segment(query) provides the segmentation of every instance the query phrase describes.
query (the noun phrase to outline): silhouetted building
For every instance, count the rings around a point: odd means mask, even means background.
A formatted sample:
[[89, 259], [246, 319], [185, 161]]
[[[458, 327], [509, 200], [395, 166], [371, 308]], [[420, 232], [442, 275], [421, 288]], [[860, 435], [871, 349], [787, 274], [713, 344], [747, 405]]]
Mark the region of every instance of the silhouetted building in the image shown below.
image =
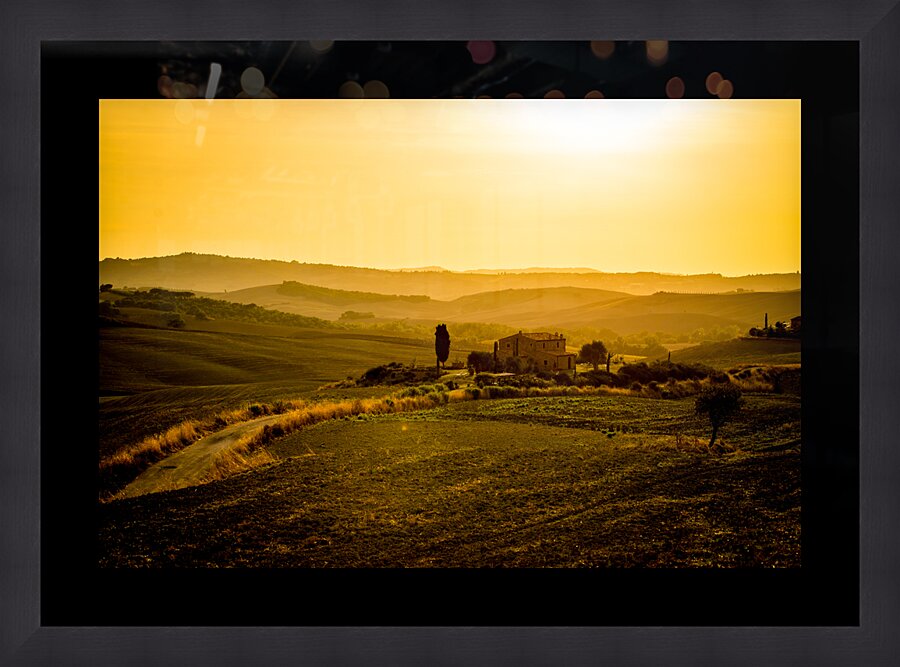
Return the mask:
[[790, 330], [793, 332], [799, 332], [801, 329], [801, 316], [797, 316], [790, 319]]
[[502, 338], [497, 342], [496, 353], [499, 361], [512, 357], [519, 357], [533, 360], [539, 370], [553, 371], [564, 370], [571, 370], [575, 368], [576, 354], [566, 351], [566, 339], [562, 334], [538, 332], [534, 333], [525, 333], [521, 332]]

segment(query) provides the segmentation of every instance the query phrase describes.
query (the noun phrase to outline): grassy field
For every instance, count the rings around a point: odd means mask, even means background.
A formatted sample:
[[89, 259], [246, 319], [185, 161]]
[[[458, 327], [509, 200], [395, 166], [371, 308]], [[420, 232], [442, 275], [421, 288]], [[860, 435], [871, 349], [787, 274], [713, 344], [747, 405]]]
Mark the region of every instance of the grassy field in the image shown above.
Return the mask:
[[795, 567], [800, 565], [800, 400], [794, 396], [748, 395], [746, 409], [720, 432], [728, 451], [714, 456], [706, 452], [707, 425], [693, 415], [693, 400], [655, 400], [620, 396], [511, 399], [450, 404], [413, 414], [365, 416], [322, 423], [287, 436], [268, 447], [278, 462], [203, 486], [107, 503], [99, 508], [101, 565], [121, 567], [481, 567]]
[[704, 343], [671, 352], [671, 361], [679, 363], [702, 363], [719, 369], [729, 369], [741, 365], [754, 364], [780, 365], [801, 363], [801, 343], [799, 339], [757, 339], [741, 338], [722, 342]]
[[164, 430], [186, 419], [198, 419], [253, 402], [266, 402], [315, 394], [325, 399], [374, 395], [371, 389], [315, 392], [321, 385], [350, 376], [356, 377], [369, 368], [392, 361], [432, 365], [434, 357], [434, 347], [421, 341], [349, 331], [298, 328], [217, 321], [199, 322], [188, 319], [188, 327], [205, 327], [213, 330], [171, 330], [130, 327], [104, 327], [99, 330], [99, 386], [100, 454], [105, 455], [118, 448]]

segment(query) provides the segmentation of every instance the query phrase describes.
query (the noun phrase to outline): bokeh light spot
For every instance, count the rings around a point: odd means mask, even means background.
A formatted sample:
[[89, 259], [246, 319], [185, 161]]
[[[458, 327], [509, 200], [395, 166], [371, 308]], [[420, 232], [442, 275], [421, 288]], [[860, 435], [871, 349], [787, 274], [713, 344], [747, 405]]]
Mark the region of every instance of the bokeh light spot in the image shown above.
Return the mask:
[[504, 97], [507, 99], [523, 99], [523, 95], [521, 93], [515, 92], [510, 92]]
[[719, 84], [723, 81], [723, 76], [719, 72], [715, 71], [707, 75], [706, 82], [706, 88], [708, 92], [712, 95], [716, 95]]
[[492, 41], [468, 41], [467, 48], [474, 63], [482, 65], [490, 62], [496, 56], [496, 44]]
[[242, 89], [247, 95], [252, 96], [258, 95], [262, 90], [265, 84], [265, 78], [261, 70], [255, 67], [247, 67], [241, 75], [240, 81]]
[[678, 76], [670, 78], [665, 87], [667, 97], [673, 99], [679, 99], [683, 97], [685, 92], [685, 86], [684, 81]]
[[373, 80], [367, 82], [363, 87], [364, 98], [389, 98], [389, 90], [386, 84], [378, 80]]
[[357, 81], [347, 81], [341, 85], [338, 91], [338, 95], [340, 98], [351, 99], [360, 99], [365, 96], [363, 88]]
[[716, 95], [717, 94], [720, 99], [728, 99], [732, 97], [734, 92], [733, 85], [730, 80], [724, 80], [718, 84]]
[[594, 56], [602, 60], [609, 58], [613, 53], [615, 49], [615, 41], [590, 41], [590, 47]]
[[562, 91], [557, 89], [554, 89], [547, 92], [544, 96], [545, 99], [564, 99], [565, 95]]
[[174, 94], [173, 91], [173, 80], [167, 75], [159, 76], [157, 87], [161, 96], [168, 98], [172, 98]]
[[192, 99], [198, 97], [198, 89], [194, 84], [183, 82], [175, 82], [172, 87], [173, 97], [177, 99]]
[[585, 95], [585, 99], [603, 99], [605, 98], [604, 94], [600, 91], [595, 89], [590, 91]]
[[321, 40], [317, 41], [311, 41], [309, 42], [311, 49], [317, 53], [324, 53], [328, 52], [332, 48], [334, 44], [334, 40]]
[[660, 65], [666, 62], [668, 56], [669, 44], [667, 40], [650, 40], [646, 42], [646, 53], [648, 61], [654, 65]]

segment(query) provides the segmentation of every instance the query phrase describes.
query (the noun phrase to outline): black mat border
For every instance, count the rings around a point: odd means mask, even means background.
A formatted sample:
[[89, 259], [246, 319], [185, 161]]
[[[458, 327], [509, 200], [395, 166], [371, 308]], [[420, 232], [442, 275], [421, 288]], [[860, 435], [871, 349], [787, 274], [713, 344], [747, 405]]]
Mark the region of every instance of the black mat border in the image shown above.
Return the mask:
[[[890, 629], [897, 626], [897, 584], [892, 565], [897, 561], [897, 454], [892, 441], [897, 432], [897, 362], [888, 351], [898, 329], [891, 294], [900, 283], [896, 260], [898, 141], [897, 119], [900, 16], [891, 3], [779, 3], [777, 8], [739, 3], [694, 3], [678, 12], [668, 3], [648, 2], [627, 9], [612, 3], [557, 5], [553, 19], [540, 20], [547, 10], [535, 2], [518, 3], [506, 13], [494, 6], [460, 4], [463, 10], [449, 13], [440, 5], [428, 6], [419, 23], [401, 10], [393, 23], [383, 20], [395, 6], [383, 5], [377, 12], [348, 4], [340, 8], [279, 3], [272, 9], [241, 16], [237, 4], [221, 3], [227, 17], [203, 22], [196, 7], [163, 3], [131, 4], [123, 11], [95, 1], [70, 5], [47, 2], [4, 6], [2, 72], [7, 91], [1, 112], [10, 149], [4, 152], [3, 219], [9, 230], [3, 252], [3, 300], [13, 315], [3, 337], [4, 369], [3, 397], [11, 416], [3, 447], [4, 495], [3, 552], [4, 650], [21, 647], [17, 656], [26, 662], [114, 663], [144, 647], [160, 661], [192, 662], [209, 655], [234, 664], [257, 653], [275, 662], [303, 652], [320, 662], [377, 657], [413, 664], [416, 656], [431, 656], [437, 663], [488, 656], [496, 662], [545, 661], [591, 662], [605, 658], [619, 664], [681, 657], [698, 650], [709, 661], [754, 656], [777, 664], [803, 658], [822, 664], [843, 664], [863, 658], [867, 665], [897, 661], [897, 646]], [[307, 36], [460, 37], [460, 27], [478, 26], [473, 37], [584, 38], [586, 16], [609, 37], [730, 38], [859, 39], [862, 57], [860, 308], [861, 352], [861, 619], [859, 627], [842, 629], [542, 629], [295, 629], [287, 632], [270, 629], [68, 629], [40, 627], [38, 617], [36, 441], [33, 425], [38, 413], [38, 253], [36, 126], [37, 43], [42, 39], [129, 38], [136, 35], [222, 38], [238, 31], [241, 37], [293, 37], [285, 25], [307, 25]], [[173, 17], [184, 19], [175, 29]]]

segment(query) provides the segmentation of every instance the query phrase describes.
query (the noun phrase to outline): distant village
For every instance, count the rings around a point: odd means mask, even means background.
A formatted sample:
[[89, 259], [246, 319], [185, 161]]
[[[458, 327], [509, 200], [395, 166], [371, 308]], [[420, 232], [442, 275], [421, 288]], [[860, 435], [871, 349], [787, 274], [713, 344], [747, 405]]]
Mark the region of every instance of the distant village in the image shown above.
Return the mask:
[[769, 325], [768, 315], [766, 312], [763, 327], [759, 328], [754, 327], [749, 330], [749, 336], [759, 338], [800, 338], [801, 334], [801, 316], [799, 315], [791, 318], [788, 323], [780, 321], [776, 321], [773, 327]]

